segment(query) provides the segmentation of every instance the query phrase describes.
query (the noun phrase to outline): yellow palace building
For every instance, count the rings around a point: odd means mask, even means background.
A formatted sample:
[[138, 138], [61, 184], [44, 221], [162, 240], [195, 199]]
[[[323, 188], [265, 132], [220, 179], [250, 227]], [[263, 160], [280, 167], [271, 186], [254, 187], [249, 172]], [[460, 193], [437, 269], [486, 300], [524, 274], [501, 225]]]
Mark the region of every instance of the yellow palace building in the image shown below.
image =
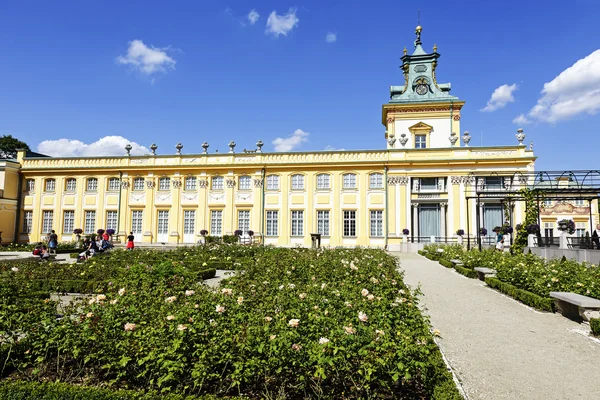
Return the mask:
[[[0, 215], [4, 241], [36, 242], [54, 228], [62, 241], [74, 240], [73, 229], [80, 228], [90, 234], [101, 228], [114, 229], [121, 237], [132, 230], [138, 243], [197, 243], [203, 229], [211, 235], [232, 234], [235, 230], [252, 231], [263, 243], [284, 246], [311, 246], [311, 233], [321, 233], [323, 246], [401, 246], [404, 228], [409, 230], [409, 239], [416, 241], [454, 237], [457, 229], [474, 232], [478, 226], [492, 227], [503, 223], [503, 211], [499, 200], [486, 201], [477, 214], [475, 205], [467, 206], [468, 186], [473, 184], [494, 187], [503, 185], [503, 177], [512, 177], [517, 172], [532, 173], [535, 159], [533, 151], [522, 144], [525, 135], [519, 131], [515, 145], [496, 147], [469, 147], [469, 133], [460, 134], [461, 110], [465, 102], [450, 94], [450, 84], [437, 83], [436, 76], [439, 55], [435, 46], [432, 53], [425, 52], [421, 42], [421, 27], [417, 27], [414, 51], [409, 55], [405, 48], [402, 59], [403, 86], [390, 86], [390, 100], [382, 107], [382, 122], [385, 128], [385, 139], [380, 150], [266, 153], [259, 140], [256, 150], [237, 152], [232, 141], [228, 153], [210, 153], [208, 143], [202, 144], [203, 152], [185, 155], [182, 144], [175, 146], [176, 154], [156, 154], [157, 146], [151, 146], [152, 155], [130, 156], [131, 145], [118, 157], [49, 157], [19, 151], [16, 161], [0, 161], [0, 184], [5, 188], [0, 200]], [[514, 212], [521, 219], [523, 206], [517, 202]]]

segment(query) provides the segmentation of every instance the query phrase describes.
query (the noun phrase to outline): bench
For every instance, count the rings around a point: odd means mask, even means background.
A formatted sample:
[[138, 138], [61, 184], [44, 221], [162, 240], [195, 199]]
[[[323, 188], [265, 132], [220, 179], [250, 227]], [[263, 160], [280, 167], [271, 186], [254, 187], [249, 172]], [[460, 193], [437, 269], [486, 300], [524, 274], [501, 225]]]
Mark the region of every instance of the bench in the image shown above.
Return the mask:
[[463, 264], [463, 262], [461, 260], [457, 259], [453, 259], [449, 261], [453, 264], [453, 266], [459, 265], [460, 266], [464, 265]]
[[496, 274], [496, 270], [490, 268], [482, 267], [477, 267], [473, 269], [475, 270], [473, 271], [477, 272], [478, 278], [482, 281], [484, 281], [486, 276], [495, 276]]
[[554, 299], [556, 307], [561, 313], [564, 316], [571, 319], [588, 321], [592, 318], [600, 318], [600, 300], [574, 293], [568, 292], [550, 292], [550, 297]]

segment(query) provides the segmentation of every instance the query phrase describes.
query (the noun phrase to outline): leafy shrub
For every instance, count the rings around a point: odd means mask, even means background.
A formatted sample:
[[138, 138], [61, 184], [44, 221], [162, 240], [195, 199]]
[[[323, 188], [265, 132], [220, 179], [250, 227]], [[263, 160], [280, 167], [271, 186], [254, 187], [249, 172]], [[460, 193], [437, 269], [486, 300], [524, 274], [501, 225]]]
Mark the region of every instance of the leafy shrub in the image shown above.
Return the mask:
[[592, 334], [596, 336], [600, 336], [600, 318], [593, 318], [591, 319], [590, 320], [590, 326]]
[[72, 259], [77, 259], [79, 257], [79, 253], [70, 253], [69, 257]]
[[554, 312], [554, 301], [550, 298], [545, 298], [503, 282], [496, 278], [492, 277], [486, 277], [485, 281], [487, 285], [522, 302], [527, 305], [540, 310], [550, 312]]
[[234, 235], [224, 235], [223, 238], [223, 243], [228, 244], [234, 244], [238, 243], [238, 236]]
[[440, 259], [439, 262], [441, 265], [447, 268], [452, 268], [452, 263], [448, 260], [444, 259]]
[[465, 276], [473, 279], [478, 278], [478, 276], [477, 272], [471, 269], [463, 267], [459, 265], [455, 265], [454, 267], [456, 271]]

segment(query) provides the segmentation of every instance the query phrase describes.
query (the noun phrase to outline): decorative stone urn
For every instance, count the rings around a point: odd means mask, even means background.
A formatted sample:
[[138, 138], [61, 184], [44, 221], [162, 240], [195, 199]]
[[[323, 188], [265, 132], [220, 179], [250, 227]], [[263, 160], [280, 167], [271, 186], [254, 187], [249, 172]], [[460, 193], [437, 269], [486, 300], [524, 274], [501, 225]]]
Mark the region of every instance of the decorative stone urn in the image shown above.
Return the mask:
[[399, 140], [400, 144], [404, 147], [408, 141], [408, 138], [407, 138], [405, 133], [403, 133], [402, 132], [401, 137]]
[[452, 132], [449, 138], [450, 143], [453, 148], [458, 140], [458, 137], [456, 133], [454, 132]]
[[517, 134], [515, 135], [518, 141], [520, 146], [524, 146], [524, 144], [523, 142], [526, 136], [523, 132], [523, 130], [524, 129], [520, 128], [517, 130]]
[[205, 141], [201, 146], [203, 149], [203, 154], [207, 154], [209, 146], [209, 144]]
[[152, 145], [150, 147], [151, 150], [153, 155], [156, 155], [156, 151], [158, 147], [155, 143], [152, 143]]
[[471, 137], [468, 131], [465, 131], [462, 137], [463, 142], [466, 148], [467, 146], [468, 148], [469, 143], [471, 139]]

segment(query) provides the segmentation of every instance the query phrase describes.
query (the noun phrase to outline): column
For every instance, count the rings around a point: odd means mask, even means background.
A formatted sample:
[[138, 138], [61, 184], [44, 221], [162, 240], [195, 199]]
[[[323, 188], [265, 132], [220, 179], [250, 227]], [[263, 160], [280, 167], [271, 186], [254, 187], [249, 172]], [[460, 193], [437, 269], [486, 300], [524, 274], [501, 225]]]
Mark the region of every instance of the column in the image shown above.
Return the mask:
[[418, 210], [418, 203], [411, 203], [412, 211], [412, 217], [414, 233], [414, 236], [418, 238], [419, 237]]
[[448, 233], [446, 229], [447, 219], [447, 215], [448, 203], [440, 203], [441, 213], [440, 211], [441, 225], [441, 230], [440, 235], [444, 237], [446, 239], [443, 241], [447, 241]]

